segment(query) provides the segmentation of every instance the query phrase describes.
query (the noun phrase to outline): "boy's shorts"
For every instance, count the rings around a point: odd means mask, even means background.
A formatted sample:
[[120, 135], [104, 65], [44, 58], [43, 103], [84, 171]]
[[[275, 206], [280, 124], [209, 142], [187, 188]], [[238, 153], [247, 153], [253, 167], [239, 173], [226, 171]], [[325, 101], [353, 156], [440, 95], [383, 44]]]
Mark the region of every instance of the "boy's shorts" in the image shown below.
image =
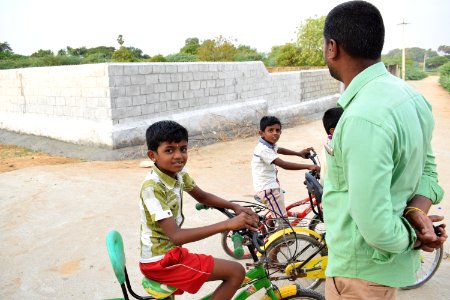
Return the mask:
[[140, 263], [140, 268], [143, 275], [150, 279], [179, 289], [173, 294], [181, 294], [186, 291], [194, 295], [208, 279], [213, 272], [214, 262], [213, 257], [209, 255], [188, 253], [190, 252], [186, 248], [176, 247], [165, 254], [164, 258], [160, 261], [149, 263]]
[[286, 216], [287, 214], [284, 201], [284, 195], [280, 188], [276, 188], [278, 189], [269, 189], [257, 192], [256, 195], [261, 201], [261, 202], [267, 206], [267, 208], [271, 210], [271, 214], [273, 218], [281, 218], [282, 216]]

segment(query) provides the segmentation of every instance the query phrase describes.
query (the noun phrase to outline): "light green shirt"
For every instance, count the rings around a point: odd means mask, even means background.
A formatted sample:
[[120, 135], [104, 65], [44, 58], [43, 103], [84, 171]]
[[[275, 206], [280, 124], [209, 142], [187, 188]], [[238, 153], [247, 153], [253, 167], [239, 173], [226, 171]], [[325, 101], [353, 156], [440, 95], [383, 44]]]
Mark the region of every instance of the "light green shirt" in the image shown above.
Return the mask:
[[333, 156], [327, 154], [327, 162], [328, 170], [325, 178], [323, 202], [325, 223], [327, 228], [326, 238], [329, 250], [329, 260], [326, 272], [327, 276], [339, 276], [362, 279], [393, 287], [408, 286], [416, 281], [414, 275], [419, 263], [418, 252], [412, 249], [416, 236], [410, 225], [402, 216], [406, 204], [415, 194], [421, 194], [431, 199], [435, 205], [443, 198], [443, 190], [438, 184], [435, 162], [431, 146], [431, 141], [434, 124], [430, 105], [425, 99], [402, 80], [389, 74], [381, 62], [369, 67], [355, 77], [337, 103], [344, 108], [344, 112], [337, 126], [332, 138]]
[[168, 251], [176, 247], [165, 234], [160, 226], [158, 221], [167, 218], [174, 218], [178, 226], [182, 225], [184, 218], [182, 213], [183, 191], [191, 191], [195, 186], [194, 180], [183, 170], [177, 174], [177, 179], [171, 177], [161, 171], [154, 165], [151, 170], [147, 175], [142, 185], [140, 194], [141, 202], [140, 200], [141, 223], [140, 229], [141, 249], [141, 255], [140, 262], [145, 263], [157, 261], [163, 258]]

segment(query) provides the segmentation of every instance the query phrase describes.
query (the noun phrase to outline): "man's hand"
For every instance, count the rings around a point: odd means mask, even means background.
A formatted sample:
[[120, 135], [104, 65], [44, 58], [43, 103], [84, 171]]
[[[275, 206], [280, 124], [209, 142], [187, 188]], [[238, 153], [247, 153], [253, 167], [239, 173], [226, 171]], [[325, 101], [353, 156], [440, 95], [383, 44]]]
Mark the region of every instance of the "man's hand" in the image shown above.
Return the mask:
[[427, 216], [423, 214], [419, 211], [412, 211], [406, 215], [406, 218], [411, 225], [415, 230], [418, 240], [414, 246], [420, 248], [425, 251], [430, 252], [434, 251], [434, 249], [439, 248], [446, 240], [448, 236], [445, 231], [445, 224], [441, 224], [438, 229], [442, 236], [437, 236], [433, 226], [433, 222], [438, 222], [443, 220], [443, 216], [439, 216], [433, 215]]
[[304, 149], [299, 152], [298, 151], [298, 156], [299, 156], [305, 159], [309, 158], [310, 154], [311, 151], [315, 149], [313, 147], [309, 147], [309, 148]]
[[308, 165], [308, 170], [318, 172], [320, 172], [320, 166], [314, 165], [310, 165], [309, 167]]

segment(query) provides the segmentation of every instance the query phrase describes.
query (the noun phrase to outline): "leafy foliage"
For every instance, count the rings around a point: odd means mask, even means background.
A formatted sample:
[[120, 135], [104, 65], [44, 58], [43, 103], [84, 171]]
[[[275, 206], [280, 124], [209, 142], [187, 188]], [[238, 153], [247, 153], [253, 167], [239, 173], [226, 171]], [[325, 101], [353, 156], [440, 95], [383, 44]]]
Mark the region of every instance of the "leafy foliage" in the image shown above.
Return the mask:
[[12, 52], [12, 49], [8, 43], [9, 42], [0, 42], [0, 53], [7, 52]]
[[296, 45], [292, 43], [288, 43], [280, 47], [277, 54], [275, 61], [277, 66], [299, 66], [300, 64], [300, 60], [301, 50]]
[[186, 53], [178, 53], [176, 54], [172, 54], [165, 57], [166, 61], [169, 62], [193, 62], [197, 61], [197, 56], [192, 54]]
[[437, 50], [440, 52], [443, 52], [445, 54], [450, 54], [450, 46], [446, 45], [442, 45], [440, 46], [439, 46]]
[[405, 74], [406, 80], [420, 80], [428, 76], [427, 75], [427, 74], [419, 68], [417, 67], [409, 67], [411, 68], [406, 68], [406, 70]]
[[234, 61], [261, 61], [264, 59], [264, 55], [262, 53], [258, 53], [256, 49], [251, 48], [250, 46], [244, 45], [239, 45], [237, 49], [237, 52], [235, 56]]
[[[405, 49], [405, 53], [406, 59], [412, 60], [419, 63], [422, 63], [424, 59], [425, 53], [427, 58], [428, 59], [432, 58], [439, 55], [436, 51], [429, 49], [427, 50], [422, 48], [414, 47], [412, 48], [407, 48]], [[396, 59], [394, 60], [400, 59], [400, 63], [401, 61], [402, 53], [402, 49], [394, 49], [390, 51], [389, 50], [388, 54], [382, 56], [382, 60], [384, 61], [388, 61], [392, 59]]]
[[157, 55], [156, 55], [148, 59], [150, 60], [147, 61], [154, 62], [165, 62], [167, 61], [165, 57], [163, 55], [159, 54]]
[[220, 36], [213, 40], [209, 39], [205, 40], [198, 49], [197, 56], [199, 61], [234, 61], [234, 57], [237, 55], [237, 50], [233, 43], [229, 40], [222, 36]]
[[38, 50], [39, 51], [33, 53], [32, 55], [31, 53], [31, 57], [41, 57], [54, 56], [53, 52], [50, 50], [45, 50], [42, 49]]
[[193, 38], [189, 38], [185, 40], [185, 45], [184, 47], [180, 49], [180, 53], [195, 55], [196, 55], [199, 47], [200, 47], [199, 40], [198, 38], [194, 37]]
[[297, 40], [296, 44], [301, 50], [299, 56], [298, 62], [300, 65], [321, 66], [325, 65], [323, 54], [323, 32], [325, 20], [325, 16], [310, 18], [306, 19], [299, 27], [297, 35]]
[[430, 69], [435, 69], [441, 66], [449, 61], [449, 60], [450, 59], [445, 56], [436, 56], [426, 60], [426, 67]]
[[440, 85], [446, 89], [450, 92], [450, 61], [446, 63], [439, 68], [439, 73], [440, 77], [439, 80]]
[[134, 62], [135, 60], [135, 59], [131, 51], [127, 48], [123, 46], [122, 46], [117, 50], [116, 50], [112, 56], [112, 60], [115, 62]]

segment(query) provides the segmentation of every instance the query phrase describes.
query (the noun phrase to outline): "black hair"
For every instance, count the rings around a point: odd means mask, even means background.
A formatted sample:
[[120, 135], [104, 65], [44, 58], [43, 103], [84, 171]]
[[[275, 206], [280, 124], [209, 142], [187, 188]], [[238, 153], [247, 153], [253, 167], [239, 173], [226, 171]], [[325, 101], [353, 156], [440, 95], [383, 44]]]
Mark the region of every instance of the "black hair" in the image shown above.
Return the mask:
[[350, 1], [341, 4], [332, 9], [326, 17], [324, 28], [324, 37], [326, 42], [332, 39], [346, 51], [351, 57], [367, 59], [379, 59], [383, 48], [385, 33], [384, 23], [380, 12], [375, 6], [370, 3], [363, 1]]
[[156, 151], [160, 144], [164, 142], [179, 142], [183, 140], [188, 141], [188, 132], [186, 128], [176, 122], [169, 120], [162, 120], [164, 121], [159, 121], [150, 125], [146, 131], [146, 138], [148, 150]]
[[330, 134], [330, 129], [332, 128], [336, 128], [338, 122], [343, 112], [343, 108], [341, 107], [334, 107], [325, 111], [325, 112], [322, 119], [323, 125], [327, 134]]
[[267, 128], [266, 127], [277, 124], [281, 126], [280, 127], [282, 126], [280, 121], [277, 117], [273, 116], [265, 116], [261, 118], [260, 123], [260, 130], [263, 131]]

